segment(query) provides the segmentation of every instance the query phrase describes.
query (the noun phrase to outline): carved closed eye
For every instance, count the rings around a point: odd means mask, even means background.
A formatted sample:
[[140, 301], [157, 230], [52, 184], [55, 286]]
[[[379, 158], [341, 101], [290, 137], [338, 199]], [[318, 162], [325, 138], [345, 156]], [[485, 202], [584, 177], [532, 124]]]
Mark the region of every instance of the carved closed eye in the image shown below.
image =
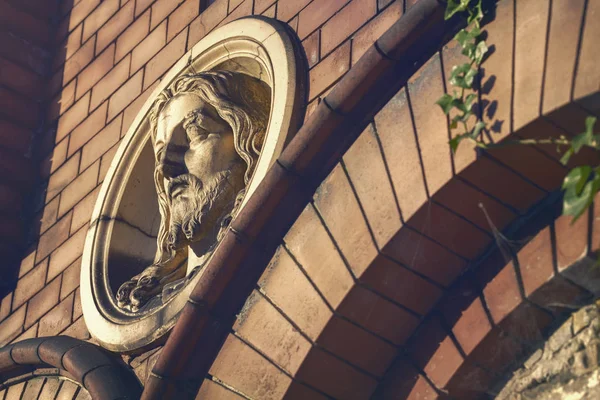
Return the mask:
[[203, 140], [207, 138], [208, 134], [205, 130], [201, 128], [194, 122], [184, 125], [184, 127], [188, 140], [190, 143], [194, 141]]

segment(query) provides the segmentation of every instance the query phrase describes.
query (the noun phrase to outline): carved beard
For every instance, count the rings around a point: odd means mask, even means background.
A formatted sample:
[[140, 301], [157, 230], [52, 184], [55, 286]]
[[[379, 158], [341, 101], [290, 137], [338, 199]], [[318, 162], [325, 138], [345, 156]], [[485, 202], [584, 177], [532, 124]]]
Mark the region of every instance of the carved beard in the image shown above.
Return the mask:
[[[171, 212], [168, 239], [168, 244], [171, 251], [176, 251], [206, 236], [208, 232], [205, 228], [201, 230], [201, 223], [212, 225], [216, 232], [219, 228], [218, 219], [229, 211], [227, 206], [232, 204], [235, 198], [234, 187], [229, 183], [230, 171], [223, 171], [205, 185], [196, 176], [189, 174], [181, 175], [171, 180], [168, 185], [169, 200]], [[180, 185], [186, 186], [185, 199], [182, 195], [173, 199], [169, 196], [175, 186], [179, 189]]]

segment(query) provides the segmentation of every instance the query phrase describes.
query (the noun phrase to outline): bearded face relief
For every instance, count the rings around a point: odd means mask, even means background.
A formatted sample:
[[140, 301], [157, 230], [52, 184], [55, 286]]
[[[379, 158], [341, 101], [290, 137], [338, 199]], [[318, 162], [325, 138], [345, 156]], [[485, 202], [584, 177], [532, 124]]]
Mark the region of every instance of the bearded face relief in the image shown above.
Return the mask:
[[116, 295], [118, 307], [136, 312], [153, 297], [160, 297], [165, 285], [186, 277], [190, 272], [199, 270], [208, 259], [238, 209], [259, 156], [267, 124], [270, 93], [268, 86], [256, 79], [241, 73], [225, 72], [208, 72], [180, 77], [161, 93], [154, 104], [151, 117], [155, 165], [154, 178], [161, 218], [154, 263], [140, 273], [121, 285]]

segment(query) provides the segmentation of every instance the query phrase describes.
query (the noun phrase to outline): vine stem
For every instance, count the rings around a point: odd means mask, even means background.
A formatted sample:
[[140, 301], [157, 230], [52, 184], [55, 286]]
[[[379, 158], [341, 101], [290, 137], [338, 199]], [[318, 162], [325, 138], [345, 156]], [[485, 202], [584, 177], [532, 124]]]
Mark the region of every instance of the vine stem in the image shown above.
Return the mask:
[[488, 149], [492, 149], [515, 145], [542, 145], [546, 144], [559, 145], [563, 145], [567, 146], [572, 145], [570, 141], [566, 139], [558, 139], [554, 138], [540, 139], [532, 139], [510, 140], [504, 141], [500, 143], [484, 143], [470, 137], [466, 137], [471, 141], [474, 142], [477, 147], [488, 150]]

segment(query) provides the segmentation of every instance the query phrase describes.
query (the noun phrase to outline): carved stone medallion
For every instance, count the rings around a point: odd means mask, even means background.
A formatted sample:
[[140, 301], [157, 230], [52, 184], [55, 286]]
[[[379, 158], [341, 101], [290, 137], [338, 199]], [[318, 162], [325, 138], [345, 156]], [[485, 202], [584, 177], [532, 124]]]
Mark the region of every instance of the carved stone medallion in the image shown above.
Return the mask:
[[285, 25], [269, 19], [252, 17], [236, 21], [214, 31], [195, 46], [178, 62], [161, 82], [142, 108], [119, 147], [102, 187], [92, 218], [82, 261], [81, 286], [84, 317], [91, 334], [104, 346], [115, 351], [133, 352], [152, 344], [165, 335], [173, 325], [189, 294], [230, 223], [303, 120], [305, 100], [305, 62], [295, 38]]

